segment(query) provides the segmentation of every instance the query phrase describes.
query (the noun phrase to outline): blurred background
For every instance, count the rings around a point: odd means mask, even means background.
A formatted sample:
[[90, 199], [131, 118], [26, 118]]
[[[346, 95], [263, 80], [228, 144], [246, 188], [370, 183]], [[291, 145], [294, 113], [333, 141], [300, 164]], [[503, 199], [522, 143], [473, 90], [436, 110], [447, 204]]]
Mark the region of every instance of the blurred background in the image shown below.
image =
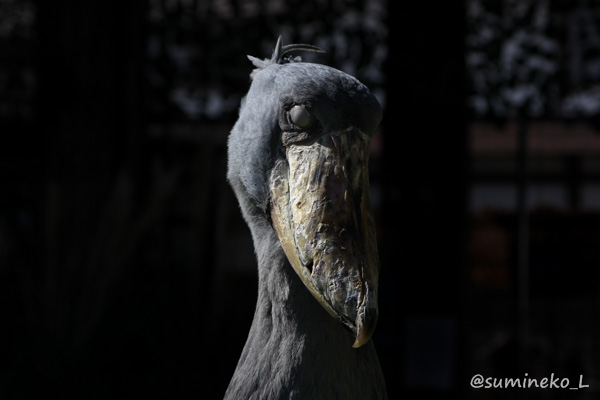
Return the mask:
[[[245, 56], [270, 57], [278, 34], [287, 43], [313, 43], [328, 53], [304, 57], [351, 73], [370, 87], [385, 108], [384, 119], [371, 147], [371, 179], [381, 258], [380, 321], [374, 337], [391, 398], [532, 399], [594, 399], [600, 397], [600, 283], [593, 271], [600, 266], [600, 4], [590, 0], [473, 0], [440, 3], [351, 0], [136, 0], [115, 4], [99, 0], [0, 0], [0, 399], [58, 398], [101, 399], [222, 398], [247, 336], [255, 307], [257, 276], [251, 238], [226, 179], [226, 141], [253, 68]], [[468, 381], [475, 374], [498, 378], [559, 377], [590, 386], [582, 390], [474, 390]]]

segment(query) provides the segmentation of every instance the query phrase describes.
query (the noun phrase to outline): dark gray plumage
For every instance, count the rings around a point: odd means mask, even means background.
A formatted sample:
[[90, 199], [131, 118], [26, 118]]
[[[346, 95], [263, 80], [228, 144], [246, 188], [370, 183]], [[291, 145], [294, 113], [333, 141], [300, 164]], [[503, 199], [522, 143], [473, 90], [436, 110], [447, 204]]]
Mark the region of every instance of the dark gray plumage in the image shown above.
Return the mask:
[[[282, 238], [274, 228], [273, 212], [273, 181], [279, 174], [287, 180], [290, 168], [286, 157], [288, 142], [298, 146], [313, 142], [328, 133], [335, 148], [339, 133], [354, 129], [361, 134], [366, 144], [382, 118], [380, 106], [365, 86], [352, 77], [335, 69], [317, 64], [283, 61], [284, 53], [296, 49], [315, 50], [310, 46], [300, 45], [282, 46], [279, 40], [272, 60], [251, 59], [258, 68], [253, 73], [251, 87], [241, 106], [238, 120], [229, 137], [228, 179], [236, 194], [244, 217], [251, 231], [258, 262], [259, 286], [255, 315], [246, 344], [226, 394], [225, 399], [386, 399], [385, 382], [372, 341], [368, 341], [376, 320], [376, 306], [369, 296], [376, 296], [376, 275], [373, 284], [360, 266], [360, 293], [350, 292], [339, 307], [333, 298], [338, 292], [325, 290], [325, 300], [316, 300], [292, 266], [282, 247]], [[297, 129], [290, 120], [290, 110], [296, 104], [306, 108], [315, 122], [304, 129]], [[359, 332], [363, 322], [370, 330], [359, 344]], [[347, 313], [337, 311], [354, 304], [356, 310]], [[347, 227], [356, 238], [360, 236], [359, 228]], [[369, 182], [357, 172], [353, 176], [365, 180], [364, 187]], [[335, 280], [326, 275], [325, 285]], [[337, 230], [340, 237], [345, 229]], [[369, 202], [358, 196], [358, 201]]]

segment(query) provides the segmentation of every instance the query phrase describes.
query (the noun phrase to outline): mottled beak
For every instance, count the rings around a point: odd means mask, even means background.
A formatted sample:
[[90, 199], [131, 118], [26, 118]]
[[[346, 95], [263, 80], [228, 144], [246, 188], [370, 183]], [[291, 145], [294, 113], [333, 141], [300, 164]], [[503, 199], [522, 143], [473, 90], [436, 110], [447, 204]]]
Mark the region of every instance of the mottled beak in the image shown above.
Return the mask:
[[375, 227], [369, 194], [368, 165], [368, 150], [369, 136], [354, 127], [343, 131], [328, 133], [301, 143], [290, 144], [285, 147], [285, 160], [278, 163], [273, 169], [270, 180], [270, 206], [272, 222], [288, 260], [306, 287], [325, 309], [354, 333], [355, 337], [353, 347], [360, 347], [369, 340], [375, 328], [378, 315], [377, 294], [379, 266]]

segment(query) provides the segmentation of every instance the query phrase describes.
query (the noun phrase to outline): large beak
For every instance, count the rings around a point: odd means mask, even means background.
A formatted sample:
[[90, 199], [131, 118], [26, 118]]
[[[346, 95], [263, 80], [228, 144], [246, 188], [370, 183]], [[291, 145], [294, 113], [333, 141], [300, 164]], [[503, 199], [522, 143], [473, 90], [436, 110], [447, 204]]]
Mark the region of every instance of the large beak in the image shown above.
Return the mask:
[[351, 330], [355, 336], [354, 348], [360, 347], [369, 340], [375, 328], [378, 314], [377, 295], [379, 264], [374, 221], [369, 196], [368, 163], [368, 147], [369, 137], [356, 129], [352, 128], [345, 131], [326, 134], [317, 139], [299, 144], [291, 144], [286, 147], [286, 161], [275, 166], [270, 180], [272, 222], [288, 260], [306, 287], [327, 311]]

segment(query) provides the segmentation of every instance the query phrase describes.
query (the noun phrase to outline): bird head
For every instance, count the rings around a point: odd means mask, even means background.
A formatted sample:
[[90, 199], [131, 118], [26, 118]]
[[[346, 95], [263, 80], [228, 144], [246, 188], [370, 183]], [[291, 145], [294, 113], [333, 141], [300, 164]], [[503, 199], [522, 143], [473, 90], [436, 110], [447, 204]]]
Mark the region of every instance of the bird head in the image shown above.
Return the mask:
[[248, 56], [257, 68], [253, 71], [250, 89], [242, 102], [238, 119], [229, 138], [228, 178], [240, 202], [247, 223], [266, 222], [276, 232], [281, 246], [290, 264], [306, 287], [328, 313], [353, 332], [355, 339], [353, 347], [359, 347], [368, 341], [374, 330], [378, 315], [377, 294], [379, 266], [375, 227], [369, 194], [368, 163], [368, 144], [382, 117], [381, 107], [367, 87], [350, 75], [324, 65], [302, 62], [285, 55], [294, 50], [322, 51], [316, 47], [307, 45], [281, 45], [280, 37], [271, 59], [261, 60]]

